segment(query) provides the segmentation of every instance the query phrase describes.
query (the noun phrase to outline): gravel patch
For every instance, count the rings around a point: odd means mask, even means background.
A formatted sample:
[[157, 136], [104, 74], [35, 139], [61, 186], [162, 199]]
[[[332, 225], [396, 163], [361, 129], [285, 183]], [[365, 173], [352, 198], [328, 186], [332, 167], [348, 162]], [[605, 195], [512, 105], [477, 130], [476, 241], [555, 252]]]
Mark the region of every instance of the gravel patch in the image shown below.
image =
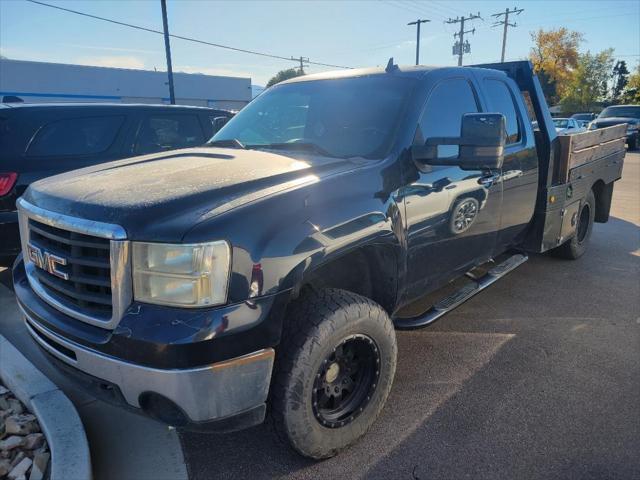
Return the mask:
[[17, 480], [40, 480], [45, 477], [50, 457], [50, 453], [45, 437], [35, 416], [28, 412], [24, 405], [5, 387], [0, 383], [0, 479]]

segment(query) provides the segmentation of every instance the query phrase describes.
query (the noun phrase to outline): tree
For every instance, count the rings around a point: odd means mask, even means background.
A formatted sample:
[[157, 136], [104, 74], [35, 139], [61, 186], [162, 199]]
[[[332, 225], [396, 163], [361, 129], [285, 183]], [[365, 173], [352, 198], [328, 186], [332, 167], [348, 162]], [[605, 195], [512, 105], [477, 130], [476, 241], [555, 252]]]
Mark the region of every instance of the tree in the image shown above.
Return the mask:
[[564, 113], [569, 113], [583, 111], [592, 111], [597, 107], [597, 103], [603, 100], [607, 97], [608, 87], [608, 82], [613, 65], [613, 49], [607, 49], [593, 55], [589, 50], [587, 53], [579, 55], [577, 65], [572, 74], [571, 78], [566, 85], [565, 90], [560, 102]]
[[532, 32], [531, 36], [534, 43], [530, 53], [530, 57], [536, 73], [544, 71], [550, 82], [554, 82], [557, 96], [547, 99], [548, 103], [552, 105], [557, 103], [559, 97], [564, 95], [573, 70], [578, 66], [578, 48], [584, 37], [580, 32], [571, 31], [564, 27], [547, 31], [540, 29], [536, 32]]
[[640, 104], [640, 63], [636, 69], [634, 73], [629, 76], [628, 81], [622, 94], [622, 102], [626, 104]]
[[613, 69], [612, 78], [611, 100], [615, 103], [617, 103], [628, 82], [629, 72], [626, 63], [623, 59], [622, 61], [617, 61]]
[[271, 78], [267, 84], [267, 87], [270, 87], [276, 84], [289, 79], [304, 75], [304, 71], [299, 69], [291, 68], [290, 69], [282, 70], [278, 72], [275, 76]]

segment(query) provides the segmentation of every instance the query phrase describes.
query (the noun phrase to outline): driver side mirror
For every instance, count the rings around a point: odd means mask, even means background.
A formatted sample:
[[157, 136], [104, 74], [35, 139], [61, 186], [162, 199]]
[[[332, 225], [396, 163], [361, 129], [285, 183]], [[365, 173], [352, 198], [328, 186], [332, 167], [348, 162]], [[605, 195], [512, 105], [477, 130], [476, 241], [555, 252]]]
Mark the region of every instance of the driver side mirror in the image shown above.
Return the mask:
[[[411, 153], [413, 161], [417, 164], [432, 165], [443, 165], [458, 166], [463, 169], [471, 170], [480, 169], [498, 169], [502, 167], [506, 140], [506, 121], [504, 115], [497, 113], [469, 113], [463, 115], [461, 123], [461, 137], [432, 137], [427, 139], [424, 145], [411, 146]], [[459, 145], [458, 157], [438, 157], [438, 146]]]

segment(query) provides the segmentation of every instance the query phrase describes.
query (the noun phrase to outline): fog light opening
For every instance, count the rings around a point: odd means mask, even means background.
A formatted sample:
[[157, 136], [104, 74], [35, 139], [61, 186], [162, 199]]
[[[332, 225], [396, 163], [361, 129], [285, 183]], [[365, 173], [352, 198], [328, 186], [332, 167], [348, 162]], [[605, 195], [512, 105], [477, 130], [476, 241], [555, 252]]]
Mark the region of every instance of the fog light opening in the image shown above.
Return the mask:
[[155, 419], [174, 427], [180, 427], [185, 426], [188, 422], [188, 418], [181, 408], [177, 406], [174, 402], [159, 394], [152, 392], [143, 392], [139, 398], [139, 403], [142, 409], [146, 414]]

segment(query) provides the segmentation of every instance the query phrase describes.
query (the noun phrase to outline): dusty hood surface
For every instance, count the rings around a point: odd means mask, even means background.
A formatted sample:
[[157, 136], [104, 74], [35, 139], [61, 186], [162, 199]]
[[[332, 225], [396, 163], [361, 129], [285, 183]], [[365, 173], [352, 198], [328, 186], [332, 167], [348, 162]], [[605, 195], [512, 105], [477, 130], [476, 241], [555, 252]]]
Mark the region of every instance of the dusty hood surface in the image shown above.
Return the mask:
[[229, 209], [296, 186], [317, 181], [324, 176], [354, 168], [354, 163], [345, 160], [312, 156], [296, 152], [281, 154], [263, 151], [217, 148], [194, 148], [161, 153], [111, 162], [66, 173], [38, 181], [31, 185], [24, 196], [26, 200], [45, 209], [77, 217], [121, 225], [126, 229], [129, 238], [162, 241], [177, 241], [205, 215], [224, 213]]

